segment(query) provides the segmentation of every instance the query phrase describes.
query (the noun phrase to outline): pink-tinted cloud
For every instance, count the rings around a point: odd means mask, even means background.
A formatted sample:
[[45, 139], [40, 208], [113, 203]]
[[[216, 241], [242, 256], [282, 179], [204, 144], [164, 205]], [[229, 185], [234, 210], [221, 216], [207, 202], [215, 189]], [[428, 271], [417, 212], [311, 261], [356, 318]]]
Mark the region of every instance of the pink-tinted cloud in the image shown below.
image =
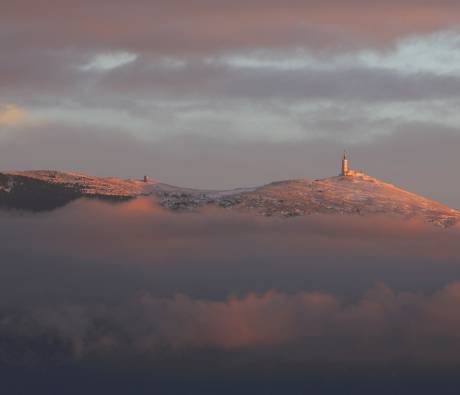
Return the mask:
[[[0, 238], [2, 245], [2, 263], [0, 267], [0, 338], [9, 345], [0, 349], [0, 365], [48, 365], [97, 360], [103, 363], [120, 358], [133, 358], [141, 364], [163, 364], [164, 359], [172, 358], [176, 367], [188, 369], [195, 365], [186, 358], [194, 359], [204, 369], [213, 369], [200, 353], [210, 349], [222, 355], [223, 367], [252, 365], [261, 356], [272, 363], [318, 366], [331, 363], [353, 364], [357, 363], [394, 364], [410, 361], [423, 364], [434, 361], [451, 366], [459, 361], [459, 321], [455, 317], [460, 304], [458, 228], [444, 230], [416, 222], [403, 222], [386, 218], [315, 216], [287, 220], [239, 215], [223, 210], [176, 214], [162, 210], [151, 200], [147, 198], [125, 203], [113, 204], [94, 201], [80, 201], [48, 214], [1, 213]], [[237, 360], [226, 358], [236, 352], [241, 353]]]
[[[459, 362], [460, 320], [455, 318], [460, 307], [460, 283], [453, 283], [429, 295], [410, 292], [396, 292], [382, 284], [377, 285], [355, 302], [345, 302], [333, 294], [300, 292], [296, 294], [286, 294], [272, 291], [264, 294], [251, 294], [238, 298], [234, 297], [224, 301], [200, 300], [181, 295], [170, 298], [160, 298], [145, 294], [118, 305], [77, 305], [38, 309], [26, 318], [45, 328], [54, 328], [62, 337], [72, 339], [75, 358], [84, 358], [88, 355], [115, 356], [119, 353], [150, 354], [154, 360], [159, 350], [167, 349], [171, 352], [192, 353], [209, 346], [224, 351], [247, 350], [246, 359], [251, 360], [251, 354], [265, 349], [269, 358], [283, 357], [286, 362], [318, 363], [326, 361], [330, 364], [339, 362], [349, 365], [363, 362], [385, 364], [406, 361], [416, 364], [436, 362], [444, 366]], [[10, 326], [7, 319], [1, 331]], [[34, 335], [26, 329], [24, 334]]]
[[88, 1], [43, 1], [38, 9], [32, 8], [29, 0], [20, 0], [2, 5], [0, 17], [5, 44], [28, 47], [32, 44], [44, 47], [79, 47], [109, 49], [123, 48], [132, 50], [162, 53], [217, 51], [240, 48], [294, 46], [335, 47], [386, 43], [406, 35], [429, 32], [450, 27], [458, 22], [459, 3], [455, 1], [434, 1], [412, 0], [381, 2], [354, 0], [301, 1], [291, 0], [283, 3], [272, 1], [237, 1], [232, 2], [199, 0], [192, 3], [179, 0], [146, 2], [142, 1], [126, 2]]

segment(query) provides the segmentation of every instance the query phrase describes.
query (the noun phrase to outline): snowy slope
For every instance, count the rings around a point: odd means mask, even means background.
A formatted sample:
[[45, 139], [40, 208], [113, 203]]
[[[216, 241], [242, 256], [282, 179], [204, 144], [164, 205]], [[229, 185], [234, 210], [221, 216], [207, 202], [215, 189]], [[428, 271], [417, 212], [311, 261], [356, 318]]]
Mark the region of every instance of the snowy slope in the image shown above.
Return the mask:
[[417, 218], [445, 227], [455, 224], [460, 218], [459, 211], [378, 180], [362, 173], [355, 173], [351, 176], [341, 177], [341, 176], [312, 181], [306, 180], [291, 180], [272, 183], [258, 188], [238, 189], [229, 191], [213, 192], [195, 191], [191, 192], [177, 188], [173, 190], [164, 190], [160, 183], [155, 192], [161, 205], [173, 210], [194, 209], [207, 205], [213, 205], [243, 212], [249, 212], [267, 216], [281, 216], [288, 217], [322, 213], [326, 214], [383, 215], [401, 217], [406, 219]]
[[251, 193], [245, 194], [237, 206], [242, 209], [251, 211], [255, 210], [265, 215], [277, 215], [292, 216], [316, 213], [341, 214], [356, 214], [360, 215], [381, 214], [402, 217], [407, 219], [418, 218], [442, 226], [449, 226], [457, 222], [460, 218], [460, 212], [439, 203], [406, 191], [387, 183], [378, 180], [362, 173], [356, 173], [355, 175], [346, 177], [334, 177], [313, 181], [299, 180], [274, 183], [263, 187]]
[[63, 206], [74, 200], [84, 197], [104, 199], [118, 201], [131, 199], [143, 194], [149, 194], [154, 182], [145, 183], [139, 180], [123, 180], [116, 178], [99, 178], [76, 173], [67, 173], [55, 171], [43, 170], [41, 171], [31, 171], [0, 173], [0, 207], [37, 211], [50, 210]]
[[34, 210], [47, 210], [62, 206], [73, 200], [83, 197], [106, 199], [115, 201], [132, 199], [141, 196], [152, 196], [165, 208], [176, 211], [189, 211], [211, 206], [266, 216], [292, 217], [319, 213], [365, 215], [380, 214], [405, 218], [419, 218], [443, 227], [451, 226], [460, 220], [460, 212], [456, 210], [378, 180], [362, 173], [358, 173], [345, 177], [333, 177], [315, 181], [303, 180], [293, 180], [277, 182], [255, 188], [243, 188], [225, 191], [184, 188], [148, 181], [93, 177], [76, 173], [66, 173], [54, 171], [27, 171], [21, 172], [0, 173], [0, 206]]
[[155, 183], [151, 182], [147, 184], [140, 180], [124, 180], [117, 178], [105, 178], [93, 177], [77, 173], [69, 173], [46, 170], [41, 170], [37, 171], [32, 171], [12, 172], [7, 174], [18, 179], [32, 179], [52, 184], [56, 184], [79, 190], [83, 195], [115, 196], [134, 197], [143, 193]]

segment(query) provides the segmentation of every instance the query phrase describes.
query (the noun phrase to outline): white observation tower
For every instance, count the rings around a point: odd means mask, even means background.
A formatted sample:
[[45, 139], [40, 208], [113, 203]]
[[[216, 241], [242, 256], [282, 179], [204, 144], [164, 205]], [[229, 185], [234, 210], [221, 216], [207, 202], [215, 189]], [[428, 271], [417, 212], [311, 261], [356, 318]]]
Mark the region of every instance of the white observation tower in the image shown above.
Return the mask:
[[345, 150], [343, 156], [342, 160], [342, 164], [340, 176], [347, 176], [351, 174], [350, 170], [349, 169], [347, 153]]

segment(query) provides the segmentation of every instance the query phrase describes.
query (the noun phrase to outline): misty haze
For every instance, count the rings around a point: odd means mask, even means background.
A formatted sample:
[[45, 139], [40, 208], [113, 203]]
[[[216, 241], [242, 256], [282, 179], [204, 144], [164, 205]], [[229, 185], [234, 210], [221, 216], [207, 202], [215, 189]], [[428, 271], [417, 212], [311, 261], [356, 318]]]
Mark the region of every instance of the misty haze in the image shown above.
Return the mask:
[[60, 1], [0, 0], [0, 393], [8, 395], [221, 394], [354, 394], [457, 394], [460, 383], [460, 154], [460, 2], [453, 0], [389, 0], [382, 2], [355, 0], [245, 0]]

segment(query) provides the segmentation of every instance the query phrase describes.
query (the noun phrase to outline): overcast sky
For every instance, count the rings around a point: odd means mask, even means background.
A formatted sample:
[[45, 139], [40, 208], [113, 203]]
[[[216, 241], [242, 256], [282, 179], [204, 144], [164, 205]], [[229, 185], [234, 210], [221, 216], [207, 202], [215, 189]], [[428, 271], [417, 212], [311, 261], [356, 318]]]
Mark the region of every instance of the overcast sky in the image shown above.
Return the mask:
[[50, 168], [124, 177], [139, 177], [146, 173], [156, 180], [187, 186], [222, 188], [261, 184], [282, 178], [317, 178], [336, 174], [342, 149], [351, 151], [351, 166], [410, 190], [460, 208], [458, 181], [460, 134], [460, 3], [456, 0], [397, 0], [377, 1], [353, 0], [264, 0], [124, 1], [118, 0], [44, 1], [17, 0], [0, 2], [0, 169]]

